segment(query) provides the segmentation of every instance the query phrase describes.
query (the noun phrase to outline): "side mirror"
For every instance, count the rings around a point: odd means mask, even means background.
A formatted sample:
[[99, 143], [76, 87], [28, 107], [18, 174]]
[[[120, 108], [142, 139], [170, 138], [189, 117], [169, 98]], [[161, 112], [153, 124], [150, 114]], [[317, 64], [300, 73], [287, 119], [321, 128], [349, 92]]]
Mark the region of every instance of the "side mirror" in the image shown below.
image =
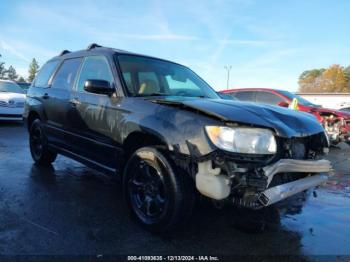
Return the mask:
[[285, 102], [286, 101], [282, 101], [278, 103], [278, 106], [285, 107], [289, 107], [289, 103]]
[[111, 86], [109, 82], [104, 80], [98, 80], [93, 79], [89, 80], [86, 80], [84, 84], [84, 90], [90, 93], [101, 94], [110, 95], [115, 92], [114, 88], [112, 87]]

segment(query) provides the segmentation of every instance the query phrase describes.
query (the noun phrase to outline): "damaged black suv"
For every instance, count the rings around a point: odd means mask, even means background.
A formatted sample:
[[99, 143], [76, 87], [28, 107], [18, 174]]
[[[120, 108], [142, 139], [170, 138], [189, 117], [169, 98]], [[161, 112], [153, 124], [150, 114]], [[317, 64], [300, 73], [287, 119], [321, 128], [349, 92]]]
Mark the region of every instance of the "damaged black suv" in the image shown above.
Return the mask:
[[322, 127], [312, 115], [277, 107], [221, 99], [209, 85], [187, 67], [169, 61], [91, 44], [86, 50], [74, 52], [65, 51], [48, 61], [39, 72], [28, 92], [24, 116], [30, 136], [30, 150], [35, 163], [42, 165], [51, 164], [59, 153], [104, 172], [121, 177], [124, 197], [133, 215], [149, 230], [164, 231], [173, 229], [186, 221], [191, 214], [197, 192], [206, 197], [220, 202], [252, 209], [264, 208], [297, 193], [319, 185], [327, 180], [331, 167], [329, 162], [320, 158], [328, 149], [329, 143]]

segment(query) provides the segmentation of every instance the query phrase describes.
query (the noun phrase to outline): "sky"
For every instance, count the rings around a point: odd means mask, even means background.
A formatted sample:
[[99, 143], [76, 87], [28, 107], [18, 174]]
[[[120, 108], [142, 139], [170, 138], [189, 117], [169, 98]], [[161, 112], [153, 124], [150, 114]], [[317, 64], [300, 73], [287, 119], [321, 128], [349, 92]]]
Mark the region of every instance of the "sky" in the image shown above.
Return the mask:
[[88, 44], [93, 43], [171, 60], [188, 66], [203, 78], [217, 90], [226, 89], [227, 73], [225, 66], [232, 66], [229, 88], [243, 88], [256, 87], [277, 88], [294, 91], [298, 88], [298, 77], [304, 70], [329, 66], [333, 64], [350, 65], [350, 0], [344, 0], [214, 0], [170, 0], [133, 0], [125, 1], [99, 0], [95, 1], [85, 0], [36, 1], [26, 0], [0, 0], [0, 61], [4, 61], [6, 66], [13, 65], [19, 74], [26, 77], [29, 63], [34, 56], [41, 65], [64, 49], [77, 50], [86, 48]]

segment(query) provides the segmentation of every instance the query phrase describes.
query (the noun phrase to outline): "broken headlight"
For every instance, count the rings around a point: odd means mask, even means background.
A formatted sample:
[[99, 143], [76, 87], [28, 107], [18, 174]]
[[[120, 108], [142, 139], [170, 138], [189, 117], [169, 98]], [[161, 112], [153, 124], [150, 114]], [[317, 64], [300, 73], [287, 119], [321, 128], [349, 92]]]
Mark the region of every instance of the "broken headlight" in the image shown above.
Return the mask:
[[277, 150], [276, 140], [274, 136], [273, 132], [268, 129], [258, 128], [235, 127], [219, 126], [206, 126], [205, 128], [208, 135], [213, 144], [219, 148], [228, 151], [237, 153], [256, 154], [275, 154]]

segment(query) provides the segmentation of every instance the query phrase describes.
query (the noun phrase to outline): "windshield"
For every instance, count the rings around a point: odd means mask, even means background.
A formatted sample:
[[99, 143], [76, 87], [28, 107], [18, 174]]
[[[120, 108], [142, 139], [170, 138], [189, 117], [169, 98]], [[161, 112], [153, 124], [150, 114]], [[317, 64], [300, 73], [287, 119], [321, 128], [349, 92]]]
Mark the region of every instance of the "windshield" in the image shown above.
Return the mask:
[[21, 89], [22, 88], [15, 83], [11, 82], [6, 82], [0, 81], [0, 92], [7, 92], [18, 93], [22, 94], [25, 92]]
[[220, 98], [212, 88], [203, 80], [192, 71], [186, 67], [173, 63], [157, 59], [131, 55], [119, 55], [118, 60], [122, 73], [123, 78], [130, 96], [177, 96], [194, 97], [213, 98], [217, 99]]
[[316, 106], [316, 105], [312, 103], [298, 95], [290, 93], [291, 92], [280, 90], [279, 92], [292, 100], [292, 99], [296, 98], [297, 99], [299, 104], [306, 106]]
[[30, 83], [20, 82], [18, 83], [17, 81], [17, 85], [18, 85], [24, 90], [30, 89], [29, 88], [31, 84]]

